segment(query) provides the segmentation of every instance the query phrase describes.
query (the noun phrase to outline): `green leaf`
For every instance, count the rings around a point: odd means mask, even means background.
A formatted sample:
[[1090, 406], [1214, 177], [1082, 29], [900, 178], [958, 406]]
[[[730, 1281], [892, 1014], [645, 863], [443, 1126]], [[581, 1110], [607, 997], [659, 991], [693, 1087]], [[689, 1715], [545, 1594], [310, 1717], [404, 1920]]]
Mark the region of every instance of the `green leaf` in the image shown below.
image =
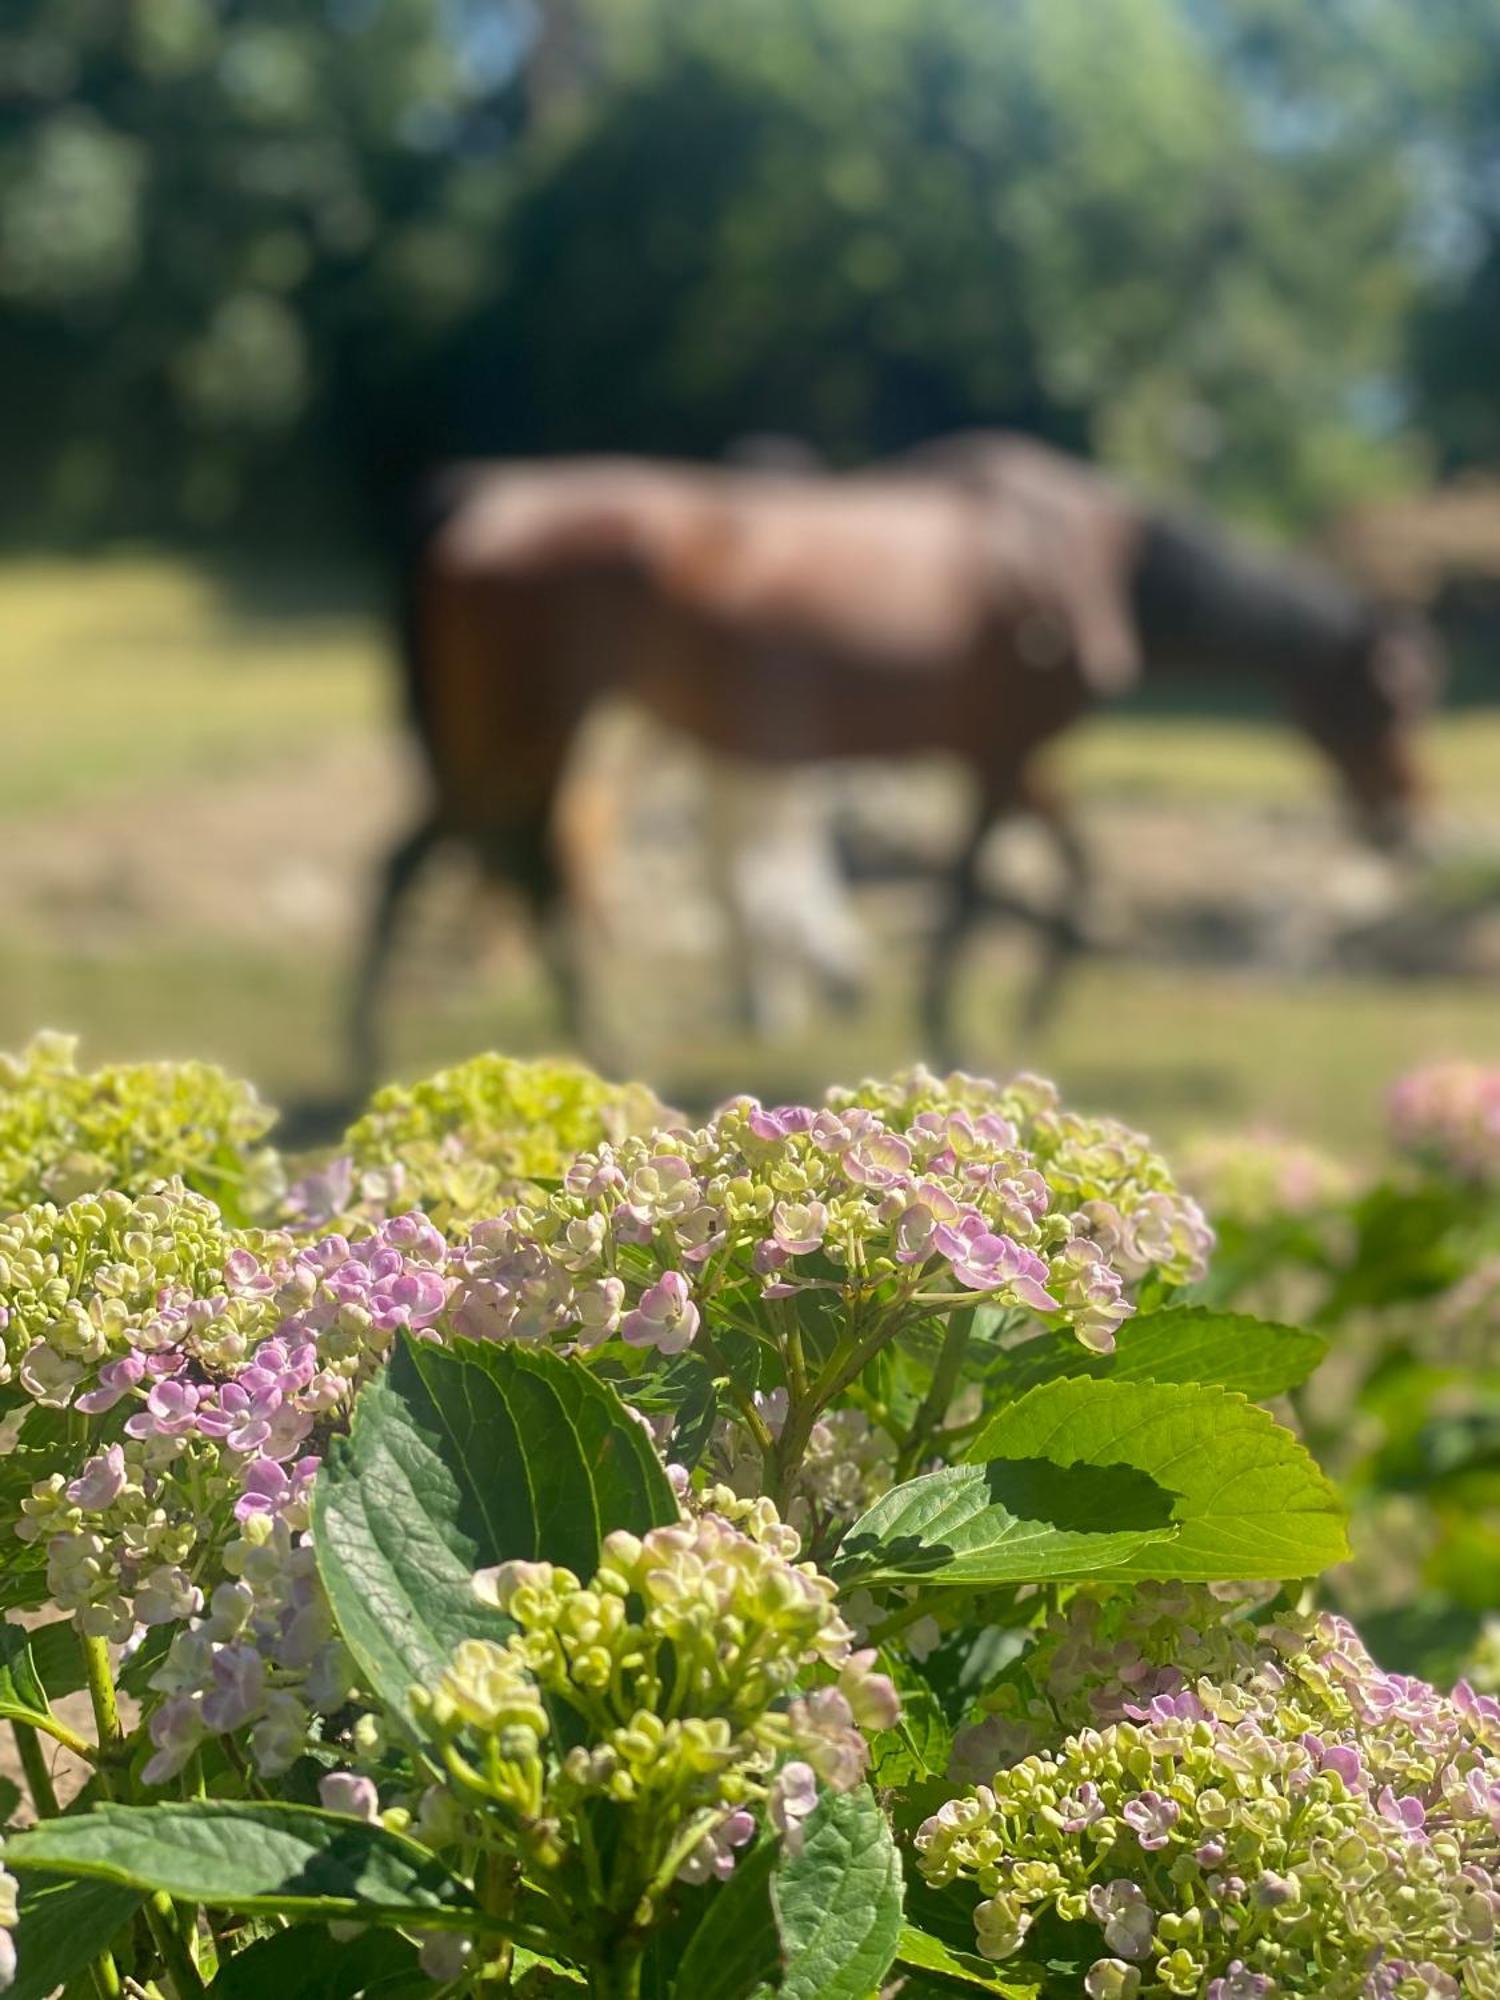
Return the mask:
[[908, 1786], [924, 1778], [944, 1775], [951, 1753], [954, 1732], [933, 1689], [916, 1663], [900, 1653], [883, 1652], [880, 1665], [895, 1683], [901, 1700], [901, 1717], [892, 1728], [880, 1731], [871, 1740], [871, 1782], [879, 1789]]
[[1239, 1394], [1214, 1386], [1098, 1381], [1076, 1378], [1039, 1386], [987, 1424], [965, 1455], [989, 1471], [997, 1458], [1032, 1465], [1041, 1458], [1063, 1467], [1129, 1468], [1143, 1473], [1172, 1494], [1177, 1536], [1125, 1555], [1110, 1575], [1193, 1580], [1288, 1579], [1312, 1576], [1348, 1556], [1344, 1510], [1336, 1491], [1294, 1435]]
[[1123, 1464], [1067, 1470], [1041, 1453], [1024, 1461], [1018, 1454], [985, 1464], [950, 1466], [894, 1487], [850, 1527], [830, 1567], [840, 1584], [923, 1580], [936, 1586], [973, 1587], [1091, 1575], [1116, 1569], [1128, 1558], [1176, 1536], [1172, 1494], [1139, 1469]]
[[713, 1896], [676, 1969], [672, 1990], [684, 2000], [750, 2000], [763, 1983], [774, 1979], [781, 1961], [770, 1891], [772, 1872], [779, 1853], [775, 1842], [768, 1840], [743, 1857], [726, 1883]]
[[138, 1807], [104, 1804], [85, 1814], [55, 1819], [6, 1840], [5, 1864], [14, 1869], [46, 1869], [236, 1911], [275, 1911], [302, 1917], [356, 1918], [369, 1922], [413, 1922], [449, 1929], [481, 1921], [468, 1892], [427, 1849], [380, 1826], [302, 1806], [198, 1800]]
[[1327, 1355], [1327, 1339], [1312, 1331], [1229, 1312], [1186, 1306], [1142, 1314], [1126, 1322], [1118, 1331], [1116, 1348], [1111, 1355], [1092, 1355], [1076, 1343], [1045, 1334], [1006, 1352], [1000, 1374], [1005, 1387], [1019, 1393], [1039, 1383], [1066, 1377], [1188, 1384], [1212, 1384], [1239, 1391], [1255, 1401], [1284, 1393], [1307, 1379]]
[[998, 1996], [1003, 2000], [1034, 2000], [1042, 1988], [1034, 1981], [1019, 1982], [1004, 1976], [994, 1964], [973, 1953], [955, 1951], [935, 1937], [908, 1924], [901, 1929], [896, 1961], [903, 1970], [939, 1975], [943, 1981]]
[[51, 1719], [46, 1691], [38, 1674], [30, 1645], [30, 1635], [21, 1627], [0, 1623], [0, 1718], [34, 1723]]
[[[15, 1982], [8, 1990], [8, 2000], [44, 2000], [101, 1954], [132, 1917], [141, 1900], [140, 1892], [101, 1881], [86, 1881], [40, 1872], [22, 1876], [18, 1901], [18, 1922], [14, 1934], [18, 1968]], [[17, 1836], [8, 1838], [5, 1859], [9, 1861]]]
[[217, 2000], [351, 2000], [378, 1981], [419, 1971], [417, 1948], [386, 1930], [371, 1930], [352, 1940], [337, 1941], [322, 1926], [300, 1925], [260, 1939], [225, 1961], [208, 1991]]
[[31, 1629], [28, 1636], [33, 1666], [50, 1702], [55, 1702], [82, 1689], [86, 1684], [82, 1653], [76, 1628], [71, 1618], [62, 1618]]
[[509, 1623], [473, 1599], [472, 1571], [511, 1558], [552, 1559], [588, 1576], [596, 1565], [602, 1534], [618, 1527], [639, 1533], [677, 1518], [676, 1500], [648, 1437], [611, 1389], [578, 1363], [505, 1344], [455, 1341], [449, 1348], [403, 1340], [385, 1378], [359, 1397], [349, 1440], [334, 1447], [316, 1485], [314, 1507], [319, 1568], [346, 1641], [371, 1684], [397, 1714], [407, 1714], [411, 1684], [432, 1681], [462, 1637], [505, 1634]]
[[785, 1965], [779, 2000], [866, 2000], [881, 1984], [895, 1956], [902, 1923], [902, 1865], [884, 1814], [867, 1786], [850, 1793], [825, 1793], [806, 1823], [802, 1852], [785, 1857], [771, 1880], [771, 1893]]

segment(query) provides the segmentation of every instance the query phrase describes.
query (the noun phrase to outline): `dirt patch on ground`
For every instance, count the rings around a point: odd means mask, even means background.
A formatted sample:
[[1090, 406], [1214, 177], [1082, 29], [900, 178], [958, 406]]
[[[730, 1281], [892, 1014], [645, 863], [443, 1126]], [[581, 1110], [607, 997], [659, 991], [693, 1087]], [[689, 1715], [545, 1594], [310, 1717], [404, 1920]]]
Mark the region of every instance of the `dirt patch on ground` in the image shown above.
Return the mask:
[[[346, 955], [364, 913], [378, 856], [415, 813], [421, 785], [413, 761], [397, 739], [373, 733], [340, 739], [314, 754], [242, 777], [32, 817], [5, 827], [0, 916], [9, 931], [91, 954], [181, 940]], [[1312, 793], [1299, 805], [1172, 804], [1142, 800], [1082, 800], [1079, 812], [1096, 865], [1088, 928], [1101, 948], [1154, 959], [1257, 964], [1301, 972], [1330, 963], [1339, 938], [1397, 917], [1415, 893], [1411, 876], [1352, 843], [1331, 804]], [[616, 788], [619, 846], [598, 860], [614, 946], [708, 960], [724, 940], [702, 861], [700, 830], [706, 772], [690, 751], [616, 718], [593, 733], [576, 767], [574, 797], [591, 785]], [[854, 842], [939, 863], [961, 835], [965, 793], [945, 769], [850, 768], [824, 778]], [[428, 891], [424, 937], [471, 957], [480, 932], [472, 872], [451, 863]], [[1041, 903], [1056, 892], [1055, 859], [1037, 833], [1020, 826], [997, 836], [989, 862], [994, 878]], [[932, 896], [899, 895], [877, 886], [860, 890], [861, 908], [878, 936], [931, 920]], [[1500, 958], [1493, 918], [1464, 939], [1471, 970], [1493, 972]], [[1466, 828], [1465, 838], [1500, 854], [1500, 826]]]

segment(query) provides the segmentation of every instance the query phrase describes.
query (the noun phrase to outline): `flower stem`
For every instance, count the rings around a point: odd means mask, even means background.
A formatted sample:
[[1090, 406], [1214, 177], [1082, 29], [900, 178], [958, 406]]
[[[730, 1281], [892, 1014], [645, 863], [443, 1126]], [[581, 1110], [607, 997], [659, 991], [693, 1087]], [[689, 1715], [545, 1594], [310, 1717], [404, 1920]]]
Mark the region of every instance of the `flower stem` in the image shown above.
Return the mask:
[[165, 1891], [157, 1891], [148, 1897], [145, 1906], [146, 1920], [159, 1956], [179, 2000], [194, 2000], [206, 1990], [186, 1938], [178, 1927], [177, 1912], [172, 1900]]
[[12, 1725], [21, 1764], [33, 1805], [39, 1820], [58, 1816], [59, 1804], [37, 1730], [31, 1726], [15, 1720]]
[[94, 1718], [100, 1761], [107, 1761], [124, 1741], [107, 1641], [80, 1631], [78, 1636]]
[[591, 1972], [590, 1989], [593, 2000], [640, 2000], [642, 1983], [643, 1957], [639, 1943], [633, 1941], [613, 1946]]
[[952, 1313], [946, 1323], [942, 1344], [927, 1391], [898, 1457], [897, 1477], [902, 1480], [910, 1478], [920, 1463], [927, 1445], [953, 1398], [968, 1345], [974, 1316], [972, 1310]]
[[124, 1990], [116, 1963], [111, 1952], [107, 1948], [95, 1958], [90, 1968], [94, 1985], [100, 2000], [118, 2000]]

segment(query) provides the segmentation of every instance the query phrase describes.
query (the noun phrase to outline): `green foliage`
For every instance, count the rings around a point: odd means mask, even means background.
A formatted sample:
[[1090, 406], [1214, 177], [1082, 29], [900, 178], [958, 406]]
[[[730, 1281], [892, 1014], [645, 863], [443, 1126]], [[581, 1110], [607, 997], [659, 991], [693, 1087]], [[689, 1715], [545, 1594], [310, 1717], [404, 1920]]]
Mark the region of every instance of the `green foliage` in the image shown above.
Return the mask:
[[[507, 0], [478, 15], [429, 0], [389, 0], [364, 12], [282, 0], [244, 16], [190, 0], [107, 10], [15, 0], [3, 52], [20, 83], [0, 108], [0, 349], [17, 486], [32, 522], [219, 525], [252, 509], [321, 527], [331, 483], [375, 484], [439, 452], [629, 446], [710, 452], [755, 427], [799, 431], [844, 458], [880, 453], [940, 429], [1003, 419], [1085, 444], [1157, 482], [1197, 484], [1231, 507], [1286, 520], [1404, 475], [1399, 389], [1417, 383], [1446, 450], [1493, 452], [1497, 419], [1484, 342], [1494, 295], [1496, 216], [1485, 163], [1496, 126], [1500, 47], [1482, 0], [1445, 0], [1413, 22], [1397, 6], [1296, 8], [1277, 0], [1112, 0], [1104, 34], [1093, 0], [826, 0], [578, 1], [535, 16]], [[1450, 249], [1436, 270], [1422, 252], [1435, 213]], [[1420, 302], [1414, 366], [1404, 349]]]
[[590, 1573], [597, 1561], [603, 1531], [617, 1526], [640, 1531], [676, 1517], [676, 1504], [644, 1432], [625, 1415], [612, 1391], [574, 1363], [518, 1349], [458, 1341], [447, 1349], [405, 1340], [384, 1380], [371, 1385], [358, 1401], [348, 1444], [334, 1451], [318, 1488], [316, 1522], [320, 1572], [347, 1642], [374, 1686], [397, 1712], [405, 1712], [410, 1687], [434, 1677], [460, 1639], [508, 1631], [507, 1621], [475, 1603], [470, 1582], [474, 1569], [508, 1560], [548, 1557]]
[[1129, 1467], [1147, 1475], [1172, 1494], [1176, 1537], [1123, 1556], [1114, 1571], [1121, 1576], [1197, 1579], [1290, 1579], [1312, 1576], [1347, 1557], [1344, 1508], [1335, 1489], [1293, 1435], [1239, 1395], [1216, 1387], [1072, 1379], [1039, 1386], [986, 1424], [966, 1454], [971, 1463], [1042, 1458], [1058, 1466]]
[[772, 1877], [771, 1896], [784, 1959], [779, 1991], [784, 2000], [862, 2000], [882, 1982], [896, 1954], [901, 1929], [902, 1867], [886, 1817], [868, 1789], [825, 1796], [808, 1822], [802, 1851], [785, 1859]]
[[1094, 1467], [1040, 1458], [947, 1467], [894, 1488], [861, 1517], [848, 1532], [831, 1569], [846, 1584], [917, 1582], [967, 1588], [1099, 1574], [1153, 1549], [1171, 1559], [1158, 1545], [1174, 1542], [1173, 1493], [1127, 1465]]
[[1106, 1356], [1073, 1355], [1060, 1351], [1055, 1343], [1033, 1341], [1008, 1350], [996, 1372], [1008, 1393], [1016, 1394], [1039, 1383], [1074, 1375], [1114, 1381], [1147, 1381], [1209, 1384], [1237, 1391], [1258, 1401], [1294, 1390], [1312, 1374], [1328, 1351], [1328, 1340], [1315, 1331], [1199, 1307], [1178, 1307], [1138, 1315], [1121, 1328], [1113, 1354]]
[[104, 1881], [28, 1870], [22, 1882], [15, 1936], [19, 1976], [9, 1990], [11, 2000], [45, 2000], [86, 1968], [130, 1920], [141, 1901], [139, 1890]]
[[29, 1724], [49, 1719], [50, 1711], [46, 1690], [38, 1674], [25, 1630], [4, 1623], [0, 1628], [0, 1717]]
[[8, 1838], [4, 1850], [7, 1867], [22, 1870], [65, 1870], [72, 1875], [139, 1891], [163, 1891], [175, 1899], [233, 1910], [383, 1923], [484, 1924], [464, 1889], [426, 1849], [385, 1829], [306, 1807], [207, 1800], [136, 1807], [107, 1804]]
[[214, 2000], [333, 2000], [351, 2000], [370, 1989], [382, 1991], [405, 1975], [414, 1986], [431, 1984], [420, 1974], [416, 1950], [405, 1940], [382, 1928], [355, 1938], [335, 1938], [323, 1927], [299, 1925], [266, 1936], [226, 1959], [211, 1986]]

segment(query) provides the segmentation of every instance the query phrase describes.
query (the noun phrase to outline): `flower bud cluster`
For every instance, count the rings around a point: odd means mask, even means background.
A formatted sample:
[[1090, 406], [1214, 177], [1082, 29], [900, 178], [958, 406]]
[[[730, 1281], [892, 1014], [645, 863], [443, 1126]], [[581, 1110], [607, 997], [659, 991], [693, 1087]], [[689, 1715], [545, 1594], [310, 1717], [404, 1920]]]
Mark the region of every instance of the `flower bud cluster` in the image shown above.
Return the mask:
[[291, 1190], [290, 1217], [309, 1228], [378, 1217], [403, 1209], [421, 1209], [446, 1231], [459, 1234], [474, 1217], [493, 1213], [530, 1183], [556, 1181], [578, 1151], [667, 1125], [670, 1115], [650, 1091], [639, 1084], [613, 1085], [580, 1064], [554, 1061], [523, 1061], [486, 1053], [409, 1086], [391, 1085], [378, 1090], [362, 1117], [347, 1130], [337, 1158]]
[[1084, 1345], [1104, 1353], [1132, 1308], [1126, 1285], [1154, 1271], [1177, 1283], [1200, 1273], [1209, 1236], [1197, 1207], [1174, 1190], [1165, 1169], [1124, 1129], [1037, 1111], [1029, 1128], [1046, 1150], [1029, 1151], [1008, 1112], [949, 1103], [934, 1084], [937, 1103], [891, 1120], [865, 1104], [767, 1109], [751, 1098], [732, 1099], [705, 1128], [632, 1138], [582, 1154], [567, 1169], [561, 1189], [478, 1224], [458, 1253], [453, 1325], [477, 1337], [567, 1338], [588, 1349], [616, 1336], [631, 1346], [678, 1354], [697, 1338], [707, 1310], [732, 1323], [738, 1309], [810, 1294], [836, 1297], [867, 1324], [884, 1312], [893, 1327], [979, 1300], [1071, 1330]]
[[591, 1802], [606, 1801], [627, 1815], [621, 1838], [642, 1884], [666, 1869], [689, 1881], [729, 1873], [762, 1805], [793, 1844], [822, 1784], [843, 1791], [860, 1783], [869, 1762], [864, 1732], [890, 1726], [900, 1714], [895, 1690], [837, 1614], [833, 1584], [795, 1556], [798, 1542], [764, 1500], [737, 1503], [722, 1491], [704, 1496], [709, 1506], [721, 1499], [742, 1517], [740, 1526], [709, 1510], [643, 1536], [610, 1533], [589, 1584], [547, 1563], [510, 1562], [475, 1576], [476, 1595], [506, 1613], [520, 1629], [506, 1644], [476, 1639], [462, 1643], [436, 1686], [418, 1694], [419, 1708], [461, 1798], [492, 1803], [528, 1864], [554, 1871], [582, 1857]]
[[[938, 1886], [964, 1876], [984, 1892], [974, 1917], [980, 1951], [1000, 1959], [1018, 1950], [1042, 1913], [1099, 1927], [1099, 1953], [1084, 1981], [1089, 1996], [1213, 1995], [1213, 2000], [1316, 1993], [1334, 2000], [1500, 1995], [1500, 1703], [1461, 1684], [1452, 1697], [1376, 1666], [1347, 1622], [1328, 1614], [1265, 1627], [1223, 1617], [1207, 1591], [1167, 1593], [1136, 1618], [1080, 1615], [1077, 1602], [1043, 1642], [1042, 1678], [1058, 1672], [1063, 1731], [933, 1814], [916, 1836], [923, 1874]], [[1159, 1656], [1162, 1628], [1181, 1612], [1185, 1654], [1175, 1667]]]
[[0, 1345], [14, 1353], [18, 1385], [41, 1407], [70, 1409], [90, 1421], [72, 1476], [57, 1470], [34, 1485], [14, 1526], [23, 1539], [46, 1547], [51, 1594], [92, 1632], [122, 1641], [135, 1625], [176, 1622], [199, 1611], [220, 1534], [235, 1519], [296, 1513], [318, 1466], [318, 1439], [380, 1362], [399, 1328], [428, 1333], [447, 1302], [446, 1243], [420, 1214], [392, 1218], [354, 1244], [337, 1234], [298, 1248], [285, 1238], [228, 1231], [212, 1203], [172, 1182], [133, 1200], [113, 1191], [82, 1198], [61, 1210], [42, 1203], [0, 1225]]
[[1075, 1215], [1084, 1234], [1097, 1242], [1123, 1277], [1132, 1282], [1155, 1270], [1168, 1284], [1190, 1284], [1203, 1276], [1213, 1244], [1213, 1235], [1196, 1201], [1182, 1191], [1168, 1164], [1140, 1133], [1114, 1119], [1086, 1116], [1063, 1109], [1055, 1084], [1026, 1072], [1003, 1084], [957, 1071], [940, 1078], [919, 1065], [885, 1080], [867, 1081], [853, 1090], [831, 1089], [827, 1102], [836, 1108], [865, 1106], [893, 1123], [930, 1116], [1001, 1120], [1046, 1179], [1055, 1206]]
[[1234, 1224], [1250, 1230], [1278, 1221], [1324, 1216], [1352, 1198], [1358, 1184], [1349, 1168], [1331, 1154], [1268, 1129], [1253, 1128], [1246, 1131], [1202, 1135], [1182, 1148], [1178, 1162], [1183, 1183], [1194, 1192], [1216, 1224]]
[[1500, 1070], [1457, 1060], [1423, 1066], [1399, 1079], [1390, 1093], [1389, 1112], [1392, 1135], [1397, 1146], [1428, 1166], [1461, 1181], [1488, 1184], [1500, 1183]]
[[243, 1219], [266, 1212], [279, 1194], [283, 1176], [276, 1151], [260, 1144], [276, 1115], [260, 1103], [253, 1089], [207, 1064], [155, 1062], [78, 1071], [75, 1038], [43, 1033], [18, 1056], [0, 1056], [0, 1215], [44, 1201], [68, 1202], [80, 1194], [111, 1188], [133, 1195], [174, 1174]]
[[312, 1544], [305, 1531], [309, 1482], [302, 1480], [295, 1500], [276, 1513], [251, 1512], [222, 1553], [223, 1580], [214, 1588], [204, 1616], [176, 1635], [165, 1660], [148, 1684], [164, 1696], [148, 1727], [154, 1752], [141, 1773], [145, 1784], [162, 1784], [181, 1770], [205, 1738], [249, 1731], [250, 1752], [262, 1777], [282, 1774], [306, 1747], [314, 1714], [330, 1714], [347, 1702], [352, 1686], [351, 1666], [317, 1575]]

